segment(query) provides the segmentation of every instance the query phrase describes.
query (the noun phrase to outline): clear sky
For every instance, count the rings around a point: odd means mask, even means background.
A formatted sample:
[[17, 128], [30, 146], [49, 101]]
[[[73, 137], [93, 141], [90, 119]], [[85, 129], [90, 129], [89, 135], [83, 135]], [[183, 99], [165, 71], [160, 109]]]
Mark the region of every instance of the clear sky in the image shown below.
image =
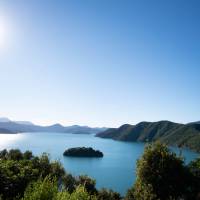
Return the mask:
[[18, 0], [0, 0], [0, 116], [8, 117], [14, 120], [29, 120], [35, 123], [42, 124], [61, 123], [65, 125], [78, 124], [82, 125], [116, 127], [124, 123], [134, 124], [140, 121], [148, 121], [169, 120], [179, 122], [187, 122], [200, 120], [200, 0], [129, 0]]

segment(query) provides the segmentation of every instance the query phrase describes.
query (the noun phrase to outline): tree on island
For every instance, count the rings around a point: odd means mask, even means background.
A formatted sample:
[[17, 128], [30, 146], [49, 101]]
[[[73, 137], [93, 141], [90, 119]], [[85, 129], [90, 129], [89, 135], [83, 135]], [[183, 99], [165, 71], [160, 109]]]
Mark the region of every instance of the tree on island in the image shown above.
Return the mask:
[[64, 156], [79, 157], [103, 157], [103, 153], [102, 152], [98, 150], [94, 150], [93, 148], [89, 147], [88, 148], [84, 147], [76, 147], [74, 148], [70, 148], [66, 150], [65, 151], [63, 154]]

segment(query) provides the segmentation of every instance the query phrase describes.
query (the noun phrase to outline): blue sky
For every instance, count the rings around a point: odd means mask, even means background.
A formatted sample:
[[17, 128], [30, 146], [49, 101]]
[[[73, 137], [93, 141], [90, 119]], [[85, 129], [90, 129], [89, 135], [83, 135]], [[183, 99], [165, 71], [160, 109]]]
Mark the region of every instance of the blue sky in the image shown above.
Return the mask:
[[0, 48], [0, 115], [16, 120], [28, 120], [41, 124], [61, 123], [65, 125], [78, 124], [83, 125], [117, 127], [124, 123], [134, 124], [140, 121], [147, 121], [170, 120], [183, 123], [200, 120], [200, 94], [199, 90], [200, 82], [200, 4], [198, 0], [167, 0], [130, 0], [100, 0], [42, 0], [0, 0], [0, 28], [4, 27], [6, 35], [4, 39], [4, 43]]

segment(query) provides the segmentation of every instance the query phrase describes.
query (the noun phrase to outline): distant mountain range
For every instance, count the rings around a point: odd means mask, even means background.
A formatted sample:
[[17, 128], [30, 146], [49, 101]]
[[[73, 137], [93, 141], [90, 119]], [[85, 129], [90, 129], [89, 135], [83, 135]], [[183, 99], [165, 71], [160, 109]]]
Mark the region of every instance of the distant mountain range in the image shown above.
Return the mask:
[[56, 124], [49, 126], [39, 126], [27, 121], [13, 121], [7, 118], [0, 118], [0, 133], [6, 133], [11, 134], [11, 133], [34, 132], [58, 132], [62, 133], [85, 134], [96, 134], [97, 137], [114, 139], [115, 140], [137, 142], [150, 142], [158, 140], [167, 144], [170, 145], [189, 148], [198, 152], [200, 152], [200, 121], [191, 123], [185, 124], [176, 123], [168, 121], [148, 122], [141, 122], [135, 125], [125, 124], [117, 128], [93, 128], [86, 126], [72, 125], [74, 126], [63, 126], [60, 124]]
[[158, 140], [167, 144], [170, 145], [189, 148], [198, 152], [200, 152], [200, 122], [195, 122], [187, 124], [173, 123], [175, 122], [165, 121], [159, 121], [157, 122], [142, 122], [135, 125], [125, 124], [118, 128], [110, 128], [96, 135], [98, 137], [105, 138], [109, 138], [122, 141], [143, 142], [150, 142]]
[[14, 122], [18, 124], [27, 125], [35, 125], [31, 122], [27, 121], [12, 121], [8, 118], [4, 117], [0, 117], [0, 122]]
[[12, 133], [31, 132], [59, 132], [64, 133], [83, 134], [96, 134], [98, 133], [106, 130], [106, 128], [93, 128], [86, 126], [72, 125], [74, 126], [63, 126], [60, 124], [56, 124], [49, 126], [42, 126], [36, 125], [30, 122], [26, 121], [13, 121], [7, 118], [0, 118], [0, 133]]

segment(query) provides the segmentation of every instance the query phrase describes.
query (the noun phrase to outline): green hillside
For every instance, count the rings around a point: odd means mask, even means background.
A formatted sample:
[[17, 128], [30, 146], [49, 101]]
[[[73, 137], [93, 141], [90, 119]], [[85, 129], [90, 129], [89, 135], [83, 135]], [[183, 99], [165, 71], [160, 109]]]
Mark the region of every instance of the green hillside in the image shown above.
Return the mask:
[[168, 121], [160, 121], [158, 122], [142, 122], [135, 125], [133, 125], [125, 124], [118, 128], [107, 129], [106, 131], [99, 133], [95, 136], [103, 138], [109, 138], [122, 141], [146, 142], [150, 142], [158, 140], [162, 141], [164, 143], [171, 145], [182, 147], [187, 147], [193, 150], [200, 152], [200, 123], [181, 124]]

